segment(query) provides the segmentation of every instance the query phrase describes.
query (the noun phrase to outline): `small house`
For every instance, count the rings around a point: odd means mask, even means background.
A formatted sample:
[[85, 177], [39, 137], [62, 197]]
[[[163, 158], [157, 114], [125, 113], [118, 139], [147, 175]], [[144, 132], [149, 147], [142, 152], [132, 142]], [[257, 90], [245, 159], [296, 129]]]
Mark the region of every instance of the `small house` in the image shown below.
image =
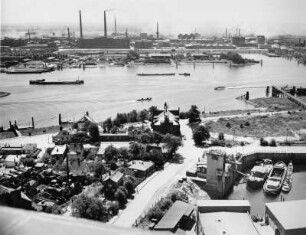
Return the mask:
[[135, 176], [139, 178], [146, 177], [148, 177], [152, 172], [153, 174], [154, 168], [154, 163], [151, 161], [133, 160], [128, 163], [129, 165], [129, 167], [127, 167], [135, 172]]
[[24, 154], [32, 154], [36, 152], [37, 148], [37, 144], [33, 143], [28, 143], [30, 144], [26, 144], [22, 146], [22, 147]]
[[124, 176], [124, 174], [119, 171], [114, 172], [112, 175], [111, 175], [107, 177], [104, 181], [104, 184], [107, 186], [105, 187], [110, 187], [117, 188], [122, 185]]
[[14, 167], [19, 165], [20, 161], [20, 159], [21, 157], [17, 155], [9, 155], [5, 158], [4, 162], [4, 166], [5, 164], [6, 168], [14, 168]]
[[51, 156], [57, 159], [64, 159], [65, 155], [66, 156], [68, 149], [66, 145], [56, 145], [52, 151], [51, 154]]

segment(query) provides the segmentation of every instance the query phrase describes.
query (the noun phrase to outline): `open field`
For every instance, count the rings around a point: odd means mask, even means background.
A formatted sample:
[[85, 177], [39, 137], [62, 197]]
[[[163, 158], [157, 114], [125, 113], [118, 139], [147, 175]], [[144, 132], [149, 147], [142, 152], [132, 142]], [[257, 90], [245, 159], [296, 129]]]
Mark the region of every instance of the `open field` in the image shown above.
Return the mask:
[[292, 110], [299, 109], [299, 106], [296, 104], [290, 101], [289, 99], [285, 98], [270, 97], [268, 98], [259, 98], [251, 100], [252, 104], [253, 102], [255, 106], [255, 108], [266, 108], [268, 112], [269, 111], [273, 111]]
[[295, 112], [290, 114], [289, 113], [281, 114], [273, 114], [261, 116], [250, 116], [230, 118], [220, 118], [216, 121], [210, 121], [206, 122], [206, 126], [210, 129], [211, 132], [219, 133], [222, 132], [228, 134], [239, 136], [258, 137], [256, 138], [267, 137], [294, 136], [294, 133], [291, 131], [297, 132], [301, 130], [306, 128], [306, 112]]
[[46, 134], [50, 133], [54, 133], [60, 131], [60, 126], [52, 126], [48, 127], [44, 127], [32, 129], [32, 128], [27, 129], [23, 130], [20, 130], [20, 132], [22, 135], [23, 136], [32, 136]]

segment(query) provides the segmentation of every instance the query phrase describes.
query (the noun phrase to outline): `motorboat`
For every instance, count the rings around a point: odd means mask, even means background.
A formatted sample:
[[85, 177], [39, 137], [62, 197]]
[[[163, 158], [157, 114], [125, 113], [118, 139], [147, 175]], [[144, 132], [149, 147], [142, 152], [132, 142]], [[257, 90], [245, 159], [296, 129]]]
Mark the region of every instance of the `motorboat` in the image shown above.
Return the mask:
[[264, 192], [268, 194], [275, 194], [279, 193], [281, 189], [285, 179], [286, 178], [287, 168], [286, 164], [283, 162], [281, 161], [274, 164], [273, 168], [270, 173], [263, 187]]
[[190, 76], [190, 73], [179, 73], [179, 75], [184, 76]]
[[224, 90], [225, 88], [225, 86], [218, 86], [213, 89], [215, 90]]
[[282, 191], [284, 192], [288, 192], [290, 191], [292, 187], [293, 177], [293, 165], [291, 161], [288, 165], [287, 169], [287, 173], [286, 178], [282, 187]]
[[267, 178], [273, 167], [273, 164], [271, 160], [269, 159], [264, 159], [264, 160], [256, 165], [251, 169], [250, 173], [247, 178], [247, 186], [253, 189], [255, 189], [259, 188], [263, 186]]

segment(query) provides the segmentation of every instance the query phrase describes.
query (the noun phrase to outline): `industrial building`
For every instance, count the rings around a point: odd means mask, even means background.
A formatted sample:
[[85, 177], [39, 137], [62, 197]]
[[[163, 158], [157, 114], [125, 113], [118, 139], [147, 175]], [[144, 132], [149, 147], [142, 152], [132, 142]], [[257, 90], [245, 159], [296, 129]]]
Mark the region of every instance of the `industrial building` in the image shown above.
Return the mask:
[[296, 201], [276, 202], [266, 203], [265, 207], [266, 211], [266, 221], [274, 231], [276, 235], [297, 235], [306, 234], [306, 200], [294, 200]]
[[107, 35], [107, 29], [106, 12], [108, 11], [104, 11], [104, 37], [92, 38], [87, 38], [85, 39], [83, 35], [83, 26], [82, 22], [81, 11], [79, 11], [80, 31], [79, 47], [83, 49], [96, 49], [100, 48], [121, 49], [129, 49], [130, 47], [130, 42], [128, 38], [109, 38]]

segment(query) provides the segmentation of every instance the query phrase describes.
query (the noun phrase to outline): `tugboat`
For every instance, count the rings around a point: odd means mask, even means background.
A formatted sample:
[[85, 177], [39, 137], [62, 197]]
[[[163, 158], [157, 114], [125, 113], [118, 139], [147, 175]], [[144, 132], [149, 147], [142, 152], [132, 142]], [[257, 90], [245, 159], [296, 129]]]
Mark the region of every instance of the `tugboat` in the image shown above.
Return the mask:
[[284, 183], [282, 187], [282, 191], [287, 193], [288, 192], [290, 191], [292, 187], [293, 175], [293, 165], [291, 161], [288, 165], [287, 171], [287, 175]]
[[214, 90], [224, 90], [225, 88], [225, 86], [217, 86], [219, 87], [215, 87]]
[[264, 192], [268, 194], [274, 194], [274, 195], [280, 192], [281, 189], [285, 179], [287, 171], [287, 167], [285, 163], [281, 161], [279, 162], [278, 162], [274, 165], [272, 170], [269, 175], [268, 178], [263, 187]]
[[267, 178], [273, 167], [273, 164], [271, 160], [269, 159], [264, 159], [264, 160], [253, 167], [248, 176], [247, 181], [247, 186], [253, 189], [255, 189], [259, 188], [263, 186]]
[[141, 102], [144, 101], [151, 101], [153, 99], [150, 97], [146, 98], [144, 98], [138, 99], [136, 100]]

